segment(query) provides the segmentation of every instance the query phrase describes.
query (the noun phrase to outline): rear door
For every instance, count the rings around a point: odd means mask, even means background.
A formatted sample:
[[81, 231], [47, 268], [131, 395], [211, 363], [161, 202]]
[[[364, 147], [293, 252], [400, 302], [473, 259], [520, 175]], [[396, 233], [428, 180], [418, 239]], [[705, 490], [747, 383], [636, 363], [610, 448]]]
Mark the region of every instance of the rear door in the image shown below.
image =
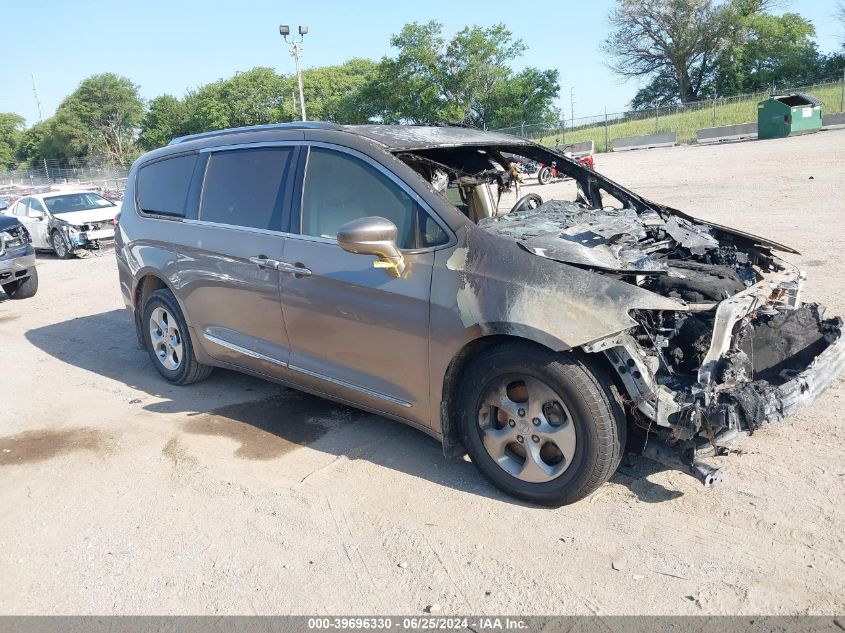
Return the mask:
[[8, 213], [15, 216], [26, 229], [31, 237], [34, 248], [47, 248], [50, 246], [47, 241], [47, 231], [48, 221], [46, 215], [39, 219], [30, 217], [30, 211], [33, 204], [37, 204], [36, 209], [43, 210], [43, 206], [34, 198], [30, 197], [20, 198], [9, 210]]
[[182, 297], [192, 325], [202, 346], [212, 357], [249, 370], [272, 376], [283, 376], [289, 353], [289, 344], [279, 298], [279, 274], [276, 265], [282, 258], [285, 250], [285, 238], [282, 232], [282, 218], [290, 204], [293, 186], [291, 175], [299, 150], [296, 146], [275, 145], [258, 147], [211, 149], [200, 154], [195, 180], [201, 182], [196, 209], [190, 212], [186, 222], [191, 225], [190, 238], [179, 245], [179, 275]]
[[[420, 198], [390, 171], [364, 155], [342, 147], [313, 145], [308, 152], [301, 197], [301, 212], [294, 215], [284, 254], [284, 265], [292, 267], [281, 276], [281, 295], [291, 346], [290, 366], [309, 387], [428, 426], [428, 389], [429, 303], [434, 249], [448, 241], [447, 233], [423, 207]], [[386, 270], [373, 268], [374, 256], [352, 254], [341, 249], [336, 240], [337, 228], [348, 221], [365, 216], [381, 216], [391, 220], [399, 229], [399, 241], [408, 269], [401, 278], [392, 278]]]
[[[21, 218], [21, 221], [28, 221], [27, 229], [30, 233], [35, 247], [44, 248], [50, 247], [49, 222], [49, 218], [47, 210], [41, 202], [35, 197], [30, 198], [26, 212], [26, 218]], [[41, 212], [43, 215], [39, 218], [32, 218], [32, 212]]]

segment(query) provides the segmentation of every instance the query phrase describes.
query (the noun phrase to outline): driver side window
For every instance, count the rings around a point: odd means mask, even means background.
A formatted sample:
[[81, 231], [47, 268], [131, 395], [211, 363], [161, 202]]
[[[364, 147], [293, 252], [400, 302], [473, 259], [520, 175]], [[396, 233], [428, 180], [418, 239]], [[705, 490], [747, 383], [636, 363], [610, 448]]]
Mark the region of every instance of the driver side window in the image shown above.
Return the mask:
[[31, 198], [29, 204], [29, 211], [39, 211], [43, 213], [47, 213], [46, 212], [42, 204], [36, 198]]
[[400, 249], [411, 249], [436, 245], [446, 241], [446, 234], [417, 204], [403, 189], [374, 167], [355, 157], [345, 153], [317, 147], [310, 149], [307, 165], [301, 215], [301, 234], [311, 236], [334, 239], [340, 226], [352, 220], [369, 216], [380, 216], [393, 222], [397, 228], [397, 244]]

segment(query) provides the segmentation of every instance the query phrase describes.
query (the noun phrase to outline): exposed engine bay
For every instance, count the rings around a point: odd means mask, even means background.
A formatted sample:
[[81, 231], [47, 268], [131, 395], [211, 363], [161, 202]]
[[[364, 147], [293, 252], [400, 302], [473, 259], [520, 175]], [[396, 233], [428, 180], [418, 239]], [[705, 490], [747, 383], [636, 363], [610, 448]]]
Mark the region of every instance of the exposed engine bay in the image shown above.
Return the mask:
[[[553, 160], [578, 183], [575, 201], [549, 200], [524, 195], [509, 212], [497, 209], [502, 193], [521, 182], [506, 157], [516, 149], [463, 146], [398, 154], [440, 193], [457, 187], [466, 216], [489, 234], [512, 240], [529, 253], [614, 278], [678, 302], [679, 310], [628, 310], [632, 327], [581, 346], [588, 353], [603, 354], [614, 368], [633, 423], [645, 432], [641, 454], [675, 468], [685, 470], [707, 485], [723, 479], [723, 471], [700, 462], [700, 458], [724, 453], [754, 430], [787, 417], [816, 397], [845, 367], [841, 318], [825, 318], [822, 305], [802, 302], [803, 273], [773, 254], [774, 250], [796, 253], [790, 248], [728, 228], [698, 221], [679, 211], [647, 201], [559, 153], [536, 146], [519, 147], [519, 154], [547, 164]], [[604, 207], [602, 194], [610, 194], [622, 207]]]

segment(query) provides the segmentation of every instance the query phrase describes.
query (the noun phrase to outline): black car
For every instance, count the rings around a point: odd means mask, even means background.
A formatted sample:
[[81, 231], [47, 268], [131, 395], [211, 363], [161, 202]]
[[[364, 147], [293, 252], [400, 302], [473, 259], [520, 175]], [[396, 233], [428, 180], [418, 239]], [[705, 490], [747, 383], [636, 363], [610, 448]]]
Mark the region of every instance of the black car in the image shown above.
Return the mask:
[[0, 215], [0, 285], [8, 297], [14, 299], [23, 299], [32, 297], [36, 294], [38, 287], [38, 277], [35, 262], [35, 256], [30, 237], [26, 230], [15, 217]]

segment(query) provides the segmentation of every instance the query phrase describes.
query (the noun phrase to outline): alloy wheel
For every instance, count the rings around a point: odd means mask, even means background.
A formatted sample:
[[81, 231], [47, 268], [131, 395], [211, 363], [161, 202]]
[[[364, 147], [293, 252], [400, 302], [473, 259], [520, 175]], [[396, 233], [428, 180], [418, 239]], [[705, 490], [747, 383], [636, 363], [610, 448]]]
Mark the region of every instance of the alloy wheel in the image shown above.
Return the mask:
[[570, 413], [560, 396], [542, 380], [528, 376], [502, 376], [491, 382], [484, 391], [478, 413], [478, 430], [487, 453], [502, 469], [518, 479], [530, 483], [542, 483], [558, 478], [569, 466], [574, 458], [576, 443], [576, 433]]
[[168, 370], [175, 371], [180, 367], [183, 357], [183, 339], [176, 320], [170, 312], [162, 307], [157, 307], [151, 312], [149, 324], [150, 339], [153, 350], [160, 363]]

